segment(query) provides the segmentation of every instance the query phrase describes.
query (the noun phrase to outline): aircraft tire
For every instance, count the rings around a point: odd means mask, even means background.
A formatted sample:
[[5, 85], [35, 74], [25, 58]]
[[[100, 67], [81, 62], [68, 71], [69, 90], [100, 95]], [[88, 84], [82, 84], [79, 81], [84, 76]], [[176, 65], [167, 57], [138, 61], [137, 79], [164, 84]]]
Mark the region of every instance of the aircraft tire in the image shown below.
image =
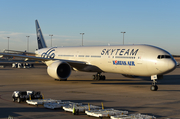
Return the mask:
[[158, 90], [158, 86], [156, 85], [152, 85], [150, 88], [151, 91], [157, 91]]
[[101, 75], [100, 78], [100, 80], [105, 80], [105, 76], [103, 75]]
[[95, 80], [96, 78], [96, 76], [94, 75], [92, 75], [92, 79]]
[[98, 75], [96, 75], [96, 79], [94, 80], [100, 80], [101, 77]]
[[106, 80], [106, 78], [103, 74], [102, 79], [102, 80]]
[[158, 90], [158, 86], [156, 85], [155, 84], [156, 92]]

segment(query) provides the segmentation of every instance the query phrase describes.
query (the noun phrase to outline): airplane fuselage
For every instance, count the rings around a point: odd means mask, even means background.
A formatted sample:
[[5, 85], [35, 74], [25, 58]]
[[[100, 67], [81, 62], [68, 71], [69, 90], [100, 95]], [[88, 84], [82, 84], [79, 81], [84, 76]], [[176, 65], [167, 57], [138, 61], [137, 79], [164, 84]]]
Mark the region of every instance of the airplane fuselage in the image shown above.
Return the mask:
[[[117, 73], [129, 75], [144, 76], [161, 75], [169, 72], [175, 69], [176, 65], [176, 62], [169, 52], [157, 47], [149, 45], [123, 45], [121, 46], [104, 46], [82, 47], [64, 47], [56, 48], [58, 47], [48, 48], [44, 48], [37, 51], [36, 52], [37, 56], [40, 57], [56, 59], [72, 60], [77, 61], [82, 61], [86, 62], [87, 65], [99, 67], [98, 68], [103, 72]], [[88, 71], [94, 72], [98, 72], [97, 70], [92, 67], [87, 70]], [[77, 70], [83, 71], [87, 71], [83, 69], [77, 68]], [[76, 69], [76, 66], [72, 68]]]

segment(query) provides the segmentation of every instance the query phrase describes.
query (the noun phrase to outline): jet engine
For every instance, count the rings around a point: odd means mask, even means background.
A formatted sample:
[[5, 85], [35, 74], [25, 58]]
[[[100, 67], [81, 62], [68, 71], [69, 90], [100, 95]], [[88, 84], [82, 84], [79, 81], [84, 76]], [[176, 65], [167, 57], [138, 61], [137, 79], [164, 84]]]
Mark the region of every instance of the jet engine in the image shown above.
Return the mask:
[[66, 79], [70, 76], [71, 72], [71, 68], [69, 64], [65, 62], [60, 61], [56, 61], [54, 62], [48, 66], [47, 71], [49, 75], [55, 79], [61, 79], [59, 80], [63, 79], [62, 80]]

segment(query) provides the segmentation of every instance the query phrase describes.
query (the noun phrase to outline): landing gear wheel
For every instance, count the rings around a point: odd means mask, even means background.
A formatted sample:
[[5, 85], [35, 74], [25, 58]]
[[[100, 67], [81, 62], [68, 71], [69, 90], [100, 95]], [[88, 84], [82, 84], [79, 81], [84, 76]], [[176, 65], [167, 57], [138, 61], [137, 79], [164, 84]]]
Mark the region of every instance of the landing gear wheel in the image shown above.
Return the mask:
[[158, 86], [157, 85], [153, 85], [150, 87], [151, 91], [157, 91], [158, 90]]
[[102, 79], [102, 80], [106, 80], [106, 78], [103, 74]]
[[107, 78], [103, 75], [101, 75], [100, 78], [100, 80], [105, 80]]
[[100, 78], [100, 76], [98, 75], [92, 75], [92, 79], [95, 80], [99, 80]]
[[94, 80], [105, 80], [107, 78], [103, 75], [97, 74], [95, 75], [93, 75], [92, 78]]
[[158, 90], [158, 86], [156, 85], [155, 84], [156, 92]]
[[159, 78], [158, 77], [157, 75], [152, 75], [151, 78], [152, 81], [153, 79], [152, 86], [150, 88], [151, 91], [157, 91], [158, 90], [158, 86], [156, 85], [157, 81], [155, 81]]
[[96, 76], [94, 74], [93, 76], [92, 74], [92, 78], [94, 81]]
[[98, 75], [96, 75], [95, 78], [95, 80], [100, 80], [100, 76]]

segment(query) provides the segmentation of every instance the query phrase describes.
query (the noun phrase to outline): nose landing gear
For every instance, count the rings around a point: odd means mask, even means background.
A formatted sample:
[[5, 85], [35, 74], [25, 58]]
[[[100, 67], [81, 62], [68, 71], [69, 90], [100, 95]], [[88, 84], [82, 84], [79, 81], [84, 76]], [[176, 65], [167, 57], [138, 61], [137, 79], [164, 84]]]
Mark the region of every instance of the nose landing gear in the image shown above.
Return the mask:
[[151, 78], [152, 81], [153, 79], [152, 86], [150, 88], [151, 91], [157, 91], [158, 90], [158, 86], [156, 85], [157, 81], [155, 81], [159, 78], [158, 77], [157, 75], [152, 75]]
[[154, 79], [151, 87], [150, 88], [151, 91], [157, 91], [158, 90], [158, 86], [154, 83], [156, 83], [158, 82]]

